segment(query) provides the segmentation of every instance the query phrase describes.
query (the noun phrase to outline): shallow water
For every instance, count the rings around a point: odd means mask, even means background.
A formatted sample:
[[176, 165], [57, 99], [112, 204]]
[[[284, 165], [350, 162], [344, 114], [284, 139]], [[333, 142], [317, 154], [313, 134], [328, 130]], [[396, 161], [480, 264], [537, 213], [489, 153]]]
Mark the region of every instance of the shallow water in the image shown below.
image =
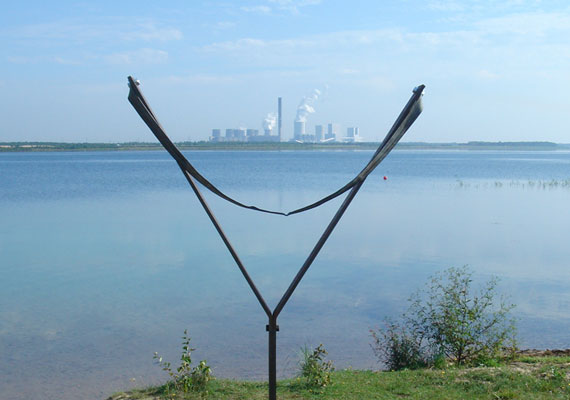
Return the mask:
[[[264, 314], [174, 162], [163, 152], [93, 153], [0, 153], [0, 210], [3, 216], [0, 234], [0, 399], [43, 399], [103, 398], [113, 391], [163, 382], [165, 373], [151, 361], [155, 350], [174, 363], [178, 360], [181, 334], [188, 327], [198, 360], [206, 357], [216, 376], [255, 379], [266, 379], [267, 338]], [[278, 375], [289, 376], [295, 371], [300, 347], [324, 344], [337, 367], [375, 368], [368, 329], [380, 325], [384, 317], [401, 313], [408, 296], [434, 272], [450, 266], [470, 265], [480, 282], [494, 274], [502, 278], [500, 289], [516, 303], [521, 347], [570, 347], [570, 295], [569, 248], [570, 152], [477, 152], [395, 151], [370, 176], [278, 319]], [[247, 203], [284, 210], [295, 209], [341, 186], [361, 169], [373, 152], [186, 152], [203, 174], [227, 193]], [[207, 199], [269, 305], [274, 306], [343, 199], [301, 215], [284, 218], [238, 209], [207, 193]]]

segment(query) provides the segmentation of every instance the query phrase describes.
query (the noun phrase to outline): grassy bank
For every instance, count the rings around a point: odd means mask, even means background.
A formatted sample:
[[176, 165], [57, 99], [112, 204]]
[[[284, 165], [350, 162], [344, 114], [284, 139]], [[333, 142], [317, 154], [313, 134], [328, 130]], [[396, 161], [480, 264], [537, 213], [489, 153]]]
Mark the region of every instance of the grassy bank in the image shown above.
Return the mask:
[[[334, 372], [332, 379], [332, 384], [321, 391], [313, 392], [303, 382], [297, 379], [285, 380], [278, 382], [278, 399], [318, 399], [322, 400], [341, 399], [355, 400], [368, 399], [562, 399], [570, 399], [570, 356], [527, 356], [523, 354], [511, 361], [491, 367], [487, 366], [434, 369], [407, 370], [395, 372], [382, 372], [347, 370]], [[141, 400], [176, 399], [244, 399], [267, 399], [267, 383], [245, 382], [219, 379], [211, 382], [206, 398], [192, 392], [188, 395], [167, 393], [167, 387], [163, 386], [114, 395], [108, 400], [137, 399]]]

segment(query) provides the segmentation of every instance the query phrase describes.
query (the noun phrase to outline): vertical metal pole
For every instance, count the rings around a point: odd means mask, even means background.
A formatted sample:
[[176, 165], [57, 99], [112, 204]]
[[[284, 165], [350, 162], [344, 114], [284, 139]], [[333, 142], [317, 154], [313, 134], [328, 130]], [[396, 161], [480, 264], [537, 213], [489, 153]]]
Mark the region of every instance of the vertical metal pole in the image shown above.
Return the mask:
[[269, 374], [268, 378], [269, 390], [269, 400], [276, 400], [276, 385], [277, 381], [276, 376], [276, 334], [279, 330], [276, 319], [272, 316], [269, 320], [269, 324], [265, 327], [268, 332], [268, 370]]

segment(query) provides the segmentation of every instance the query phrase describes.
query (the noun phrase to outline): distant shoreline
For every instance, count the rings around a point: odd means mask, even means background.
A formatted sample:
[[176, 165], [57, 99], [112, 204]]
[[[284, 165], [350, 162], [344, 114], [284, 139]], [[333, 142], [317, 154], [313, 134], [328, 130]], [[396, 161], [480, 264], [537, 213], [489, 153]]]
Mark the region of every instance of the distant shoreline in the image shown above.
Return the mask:
[[[199, 141], [201, 142], [179, 142], [175, 144], [182, 150], [269, 151], [316, 150], [374, 150], [379, 146], [380, 142], [346, 143], [305, 143], [283, 142], [279, 143], [215, 142]], [[150, 142], [104, 143], [74, 143], [52, 142], [0, 142], [0, 152], [42, 152], [65, 151], [129, 151], [162, 150], [160, 143]], [[397, 145], [395, 149], [406, 150], [499, 150], [544, 151], [570, 150], [570, 144], [562, 144], [550, 142], [491, 142], [473, 141], [475, 142], [457, 143], [404, 142]]]

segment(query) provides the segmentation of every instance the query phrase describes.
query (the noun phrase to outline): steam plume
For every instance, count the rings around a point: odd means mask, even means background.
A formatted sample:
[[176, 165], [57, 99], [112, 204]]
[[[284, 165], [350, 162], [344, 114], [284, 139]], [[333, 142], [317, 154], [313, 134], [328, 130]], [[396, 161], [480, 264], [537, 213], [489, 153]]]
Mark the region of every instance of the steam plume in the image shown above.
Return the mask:
[[276, 126], [276, 122], [277, 118], [275, 113], [268, 113], [264, 120], [263, 121], [263, 128], [266, 130], [274, 130], [272, 129]]
[[298, 107], [295, 122], [306, 122], [308, 115], [315, 112], [314, 104], [321, 94], [320, 90], [314, 89], [311, 95], [304, 97], [301, 101]]

